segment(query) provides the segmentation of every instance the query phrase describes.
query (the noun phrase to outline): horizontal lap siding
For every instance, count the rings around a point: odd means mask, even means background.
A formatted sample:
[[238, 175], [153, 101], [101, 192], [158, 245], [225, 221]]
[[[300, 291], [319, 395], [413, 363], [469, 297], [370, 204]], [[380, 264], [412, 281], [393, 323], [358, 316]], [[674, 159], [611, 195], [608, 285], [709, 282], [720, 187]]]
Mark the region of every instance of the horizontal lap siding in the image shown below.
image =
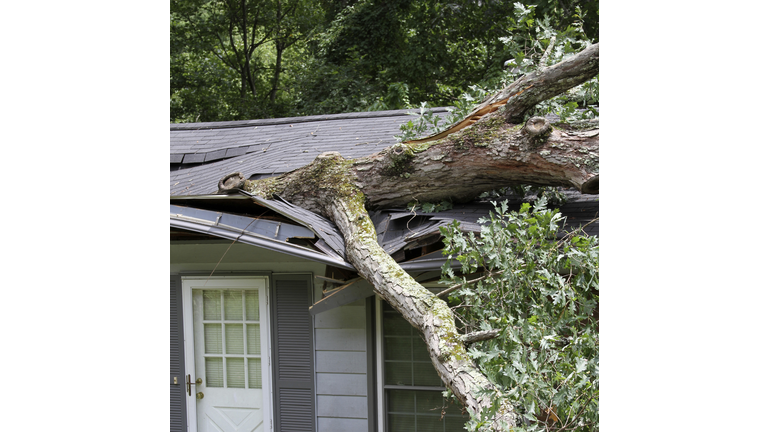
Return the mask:
[[368, 430], [368, 408], [366, 326], [366, 315], [364, 302], [360, 301], [324, 312], [315, 316], [316, 381], [317, 405], [317, 423], [319, 432], [355, 432]]

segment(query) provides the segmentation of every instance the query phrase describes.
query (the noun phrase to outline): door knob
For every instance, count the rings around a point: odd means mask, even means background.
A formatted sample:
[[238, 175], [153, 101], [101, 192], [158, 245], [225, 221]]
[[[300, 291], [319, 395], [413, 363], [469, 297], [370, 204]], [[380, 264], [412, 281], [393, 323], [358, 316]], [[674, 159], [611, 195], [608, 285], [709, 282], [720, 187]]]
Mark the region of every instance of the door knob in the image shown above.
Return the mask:
[[204, 396], [203, 392], [197, 392], [196, 396], [198, 400], [203, 399], [204, 397]]
[[[187, 380], [186, 382], [188, 395], [190, 396], [192, 395], [191, 390], [192, 383], [190, 374], [187, 375]], [[201, 385], [203, 381], [202, 382], [202, 378], [197, 378], [194, 383], [196, 385]], [[202, 397], [197, 397], [200, 398]]]

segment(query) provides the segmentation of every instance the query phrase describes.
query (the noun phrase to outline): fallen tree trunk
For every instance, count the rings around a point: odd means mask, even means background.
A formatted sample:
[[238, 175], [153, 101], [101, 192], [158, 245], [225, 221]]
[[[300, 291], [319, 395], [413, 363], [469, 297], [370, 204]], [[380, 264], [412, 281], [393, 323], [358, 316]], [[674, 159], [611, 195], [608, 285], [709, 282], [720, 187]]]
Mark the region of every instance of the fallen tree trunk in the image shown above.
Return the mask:
[[[455, 326], [453, 313], [445, 302], [424, 288], [405, 272], [378, 244], [374, 227], [368, 215], [368, 210], [388, 206], [402, 206], [411, 201], [432, 202], [447, 199], [462, 201], [472, 199], [482, 192], [518, 183], [575, 186], [585, 193], [598, 193], [599, 135], [597, 129], [585, 130], [554, 129], [542, 118], [532, 118], [524, 125], [511, 124], [509, 114], [526, 110], [517, 106], [512, 98], [535, 88], [534, 96], [519, 99], [528, 107], [535, 99], [553, 97], [547, 86], [554, 86], [559, 93], [591, 78], [597, 73], [597, 44], [576, 62], [568, 63], [569, 76], [579, 75], [579, 79], [563, 78], [568, 85], [539, 78], [539, 84], [524, 84], [541, 77], [551, 77], [564, 68], [559, 64], [519, 79], [501, 93], [514, 93], [502, 99], [509, 102], [504, 110], [494, 110], [455, 133], [433, 139], [398, 144], [368, 157], [346, 160], [338, 153], [322, 153], [309, 165], [277, 177], [243, 183], [242, 188], [268, 199], [277, 194], [294, 204], [329, 217], [344, 235], [348, 260], [387, 302], [423, 334], [434, 366], [444, 383], [469, 410], [476, 414], [491, 405], [491, 394], [497, 391], [468, 356], [465, 344], [474, 340], [459, 334]], [[490, 427], [494, 430], [507, 430], [519, 420], [514, 406], [506, 402], [499, 409]], [[529, 86], [515, 93], [520, 85]]]

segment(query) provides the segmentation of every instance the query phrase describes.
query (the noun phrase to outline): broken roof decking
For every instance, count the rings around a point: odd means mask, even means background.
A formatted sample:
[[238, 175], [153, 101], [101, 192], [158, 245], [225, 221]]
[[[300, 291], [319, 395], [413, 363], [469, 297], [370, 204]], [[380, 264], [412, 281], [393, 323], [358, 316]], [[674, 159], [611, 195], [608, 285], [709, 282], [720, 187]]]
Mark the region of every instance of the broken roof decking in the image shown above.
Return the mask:
[[[344, 258], [328, 248], [317, 250], [290, 241], [298, 239], [310, 241], [317, 238], [315, 232], [302, 225], [251, 217], [184, 206], [170, 204], [170, 224], [172, 228], [212, 235], [216, 237], [235, 240], [247, 244], [258, 246], [262, 248], [343, 268], [354, 269]], [[324, 241], [320, 238], [317, 242]]]
[[[415, 110], [396, 110], [392, 111], [367, 112], [245, 121], [184, 124], [170, 124], [170, 162], [179, 169], [170, 173], [170, 185], [171, 195], [202, 195], [216, 193], [219, 179], [233, 172], [241, 172], [248, 178], [281, 174], [307, 165], [323, 152], [336, 151], [346, 158], [362, 157], [373, 154], [395, 143], [394, 135], [401, 134], [400, 125], [415, 118], [407, 113]], [[433, 112], [440, 116], [447, 116], [447, 108], [434, 108]]]
[[[436, 213], [426, 213], [419, 211], [409, 211], [402, 209], [394, 209], [377, 211], [370, 214], [376, 230], [378, 242], [387, 253], [392, 254], [402, 250], [406, 250], [424, 246], [440, 240], [439, 228], [450, 225], [455, 220], [459, 221], [462, 232], [480, 232], [481, 225], [476, 222], [482, 217], [487, 217], [494, 207], [491, 202], [477, 202], [467, 204], [454, 206], [454, 208]], [[587, 225], [584, 230], [587, 234], [597, 236], [599, 232], [599, 224], [590, 222], [598, 216], [599, 204], [595, 196], [583, 195], [576, 192], [566, 191], [568, 202], [558, 207], [561, 214], [566, 217], [566, 229], [572, 230]], [[511, 201], [509, 206], [511, 210], [518, 210], [522, 201]], [[427, 259], [433, 254], [429, 254], [417, 259]]]
[[[239, 241], [245, 243], [343, 268], [354, 269], [345, 259], [345, 249], [343, 236], [332, 222], [320, 216], [280, 199], [268, 200], [242, 192], [242, 195], [228, 198], [219, 195], [220, 201], [250, 199], [253, 207], [272, 210], [267, 216], [272, 217], [273, 213], [285, 217], [281, 220], [265, 219], [194, 207], [194, 202], [206, 197], [176, 197], [171, 199], [170, 215], [172, 227]], [[459, 222], [463, 232], [479, 232], [481, 227], [476, 220], [487, 215], [494, 208], [490, 202], [457, 205], [453, 209], [436, 213], [427, 213], [401, 209], [381, 210], [369, 214], [376, 228], [378, 243], [407, 271], [440, 269], [446, 258], [436, 245], [441, 245], [440, 227], [450, 225], [454, 219]], [[559, 207], [560, 211], [566, 218], [566, 228], [573, 229], [586, 225], [598, 216], [599, 205], [596, 197], [571, 192], [567, 203]], [[599, 223], [592, 223], [583, 230], [590, 235], [598, 235]], [[406, 256], [404, 252], [431, 246], [432, 250], [421, 250], [415, 258]], [[306, 245], [296, 244], [297, 238], [306, 241]], [[514, 208], [520, 203], [512, 202], [509, 207]]]

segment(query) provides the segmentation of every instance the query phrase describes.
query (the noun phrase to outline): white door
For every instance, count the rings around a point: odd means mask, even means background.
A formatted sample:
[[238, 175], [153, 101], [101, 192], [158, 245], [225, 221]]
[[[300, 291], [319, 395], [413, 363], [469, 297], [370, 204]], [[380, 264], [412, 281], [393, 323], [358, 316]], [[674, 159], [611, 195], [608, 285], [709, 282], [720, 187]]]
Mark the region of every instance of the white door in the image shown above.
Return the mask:
[[213, 279], [202, 278], [198, 279], [185, 279], [183, 284], [191, 300], [193, 336], [191, 345], [188, 337], [185, 342], [188, 354], [193, 357], [193, 365], [188, 367], [189, 380], [188, 405], [190, 409], [190, 424], [196, 423], [196, 428], [189, 427], [191, 432], [246, 432], [270, 430], [270, 382], [268, 347], [268, 317], [266, 278], [229, 278]]

